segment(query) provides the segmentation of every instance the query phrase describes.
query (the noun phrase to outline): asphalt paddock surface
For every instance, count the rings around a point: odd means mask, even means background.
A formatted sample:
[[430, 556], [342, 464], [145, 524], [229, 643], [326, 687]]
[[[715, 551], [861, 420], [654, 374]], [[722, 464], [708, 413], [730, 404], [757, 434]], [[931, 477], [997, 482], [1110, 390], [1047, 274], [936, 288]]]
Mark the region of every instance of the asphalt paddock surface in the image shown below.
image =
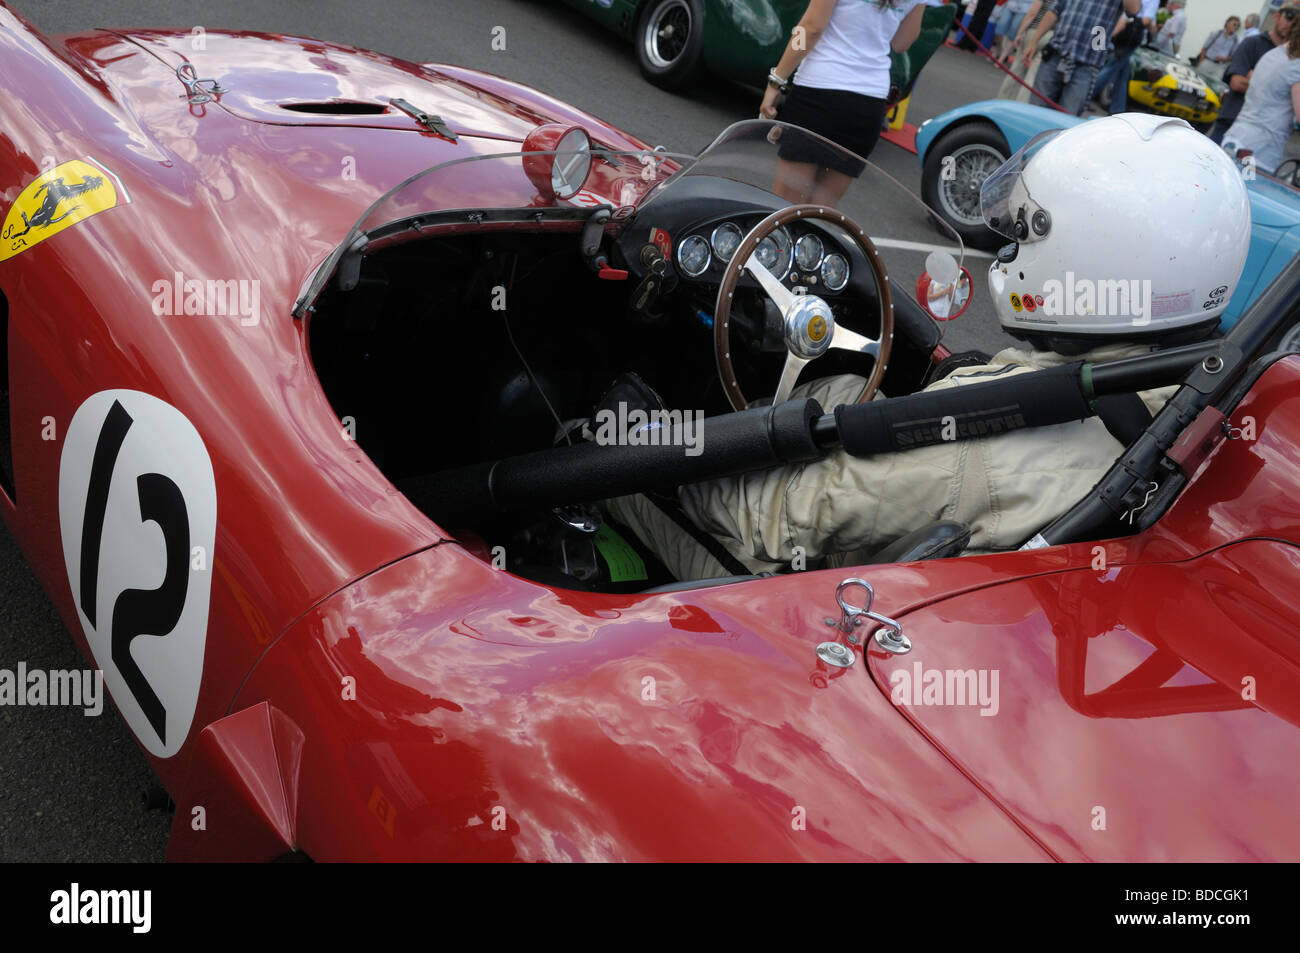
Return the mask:
[[[202, 3], [163, 3], [127, 0], [11, 0], [9, 5], [49, 34], [101, 27], [202, 27], [206, 30], [239, 29], [305, 35], [376, 50], [419, 62], [449, 62], [497, 73], [541, 89], [673, 151], [698, 152], [731, 122], [757, 116], [758, 93], [713, 79], [686, 97], [666, 93], [641, 80], [631, 46], [560, 3], [535, 0], [389, 0], [375, 5], [346, 0], [208, 0]], [[107, 700], [101, 715], [89, 718], [78, 708], [0, 707], [0, 861], [157, 861], [163, 858], [171, 818], [163, 811], [143, 809], [140, 795], [156, 783], [149, 765]], [[0, 529], [0, 668], [83, 669], [86, 664], [8, 533]], [[992, 97], [1002, 76], [989, 62], [943, 47], [921, 74], [907, 117], [914, 123], [966, 102]], [[976, 282], [970, 311], [947, 328], [944, 341], [955, 350], [973, 347], [994, 350], [1006, 343], [988, 305], [984, 275], [988, 258], [967, 259]], [[873, 221], [861, 223], [872, 236], [930, 244], [947, 244], [926, 220], [925, 212], [902, 196], [883, 196]], [[920, 169], [914, 156], [882, 141], [872, 160], [912, 191], [919, 192]], [[883, 248], [882, 257], [902, 288], [912, 288], [923, 266], [924, 252]], [[493, 27], [505, 27], [506, 50], [492, 50]]]

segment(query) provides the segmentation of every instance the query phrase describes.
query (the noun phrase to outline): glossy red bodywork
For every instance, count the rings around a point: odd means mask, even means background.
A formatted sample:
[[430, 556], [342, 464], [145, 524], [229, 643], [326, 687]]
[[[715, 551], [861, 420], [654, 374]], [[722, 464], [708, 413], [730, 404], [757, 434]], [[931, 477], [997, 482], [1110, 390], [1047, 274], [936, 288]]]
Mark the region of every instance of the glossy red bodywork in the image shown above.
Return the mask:
[[[425, 67], [305, 39], [208, 33], [208, 54], [191, 51], [188, 34], [95, 32], [48, 40], [0, 6], [0, 192], [7, 207], [42, 168], [42, 159], [94, 156], [121, 178], [133, 201], [88, 219], [0, 265], [0, 288], [7, 295], [16, 501], [0, 500], [5, 520], [85, 652], [61, 552], [57, 498], [60, 440], [42, 440], [45, 417], [63, 426], [87, 396], [110, 387], [143, 390], [179, 408], [198, 429], [213, 461], [219, 502], [210, 616], [199, 706], [184, 748], [152, 763], [179, 805], [169, 857], [268, 859], [293, 848], [318, 859], [1293, 859], [1300, 855], [1300, 830], [1288, 808], [1300, 776], [1297, 574], [1300, 359], [1274, 365], [1234, 416], [1253, 415], [1259, 438], [1220, 445], [1170, 512], [1147, 533], [1105, 544], [1106, 569], [1091, 544], [930, 563], [807, 573], [691, 592], [610, 597], [553, 589], [493, 570], [416, 510], [343, 434], [311, 368], [303, 325], [289, 316], [298, 288], [374, 199], [416, 171], [453, 157], [512, 149], [540, 122], [580, 123], [604, 144], [633, 149], [645, 144], [534, 91], [466, 70]], [[873, 582], [880, 610], [902, 622], [915, 650], [832, 671], [816, 659], [840, 579], [857, 573]], [[150, 308], [152, 282], [177, 272], [260, 279], [263, 320], [157, 317]], [[890, 702], [890, 673], [919, 663], [926, 668], [1000, 670], [999, 713]], [[402, 97], [446, 119], [458, 143], [421, 129], [402, 113], [315, 117], [282, 105], [324, 99], [374, 103], [378, 95]], [[188, 106], [174, 68], [187, 60], [231, 90], [202, 108]], [[196, 805], [206, 809], [206, 831], [188, 824]], [[1256, 679], [1258, 696], [1242, 700], [1244, 677]]]

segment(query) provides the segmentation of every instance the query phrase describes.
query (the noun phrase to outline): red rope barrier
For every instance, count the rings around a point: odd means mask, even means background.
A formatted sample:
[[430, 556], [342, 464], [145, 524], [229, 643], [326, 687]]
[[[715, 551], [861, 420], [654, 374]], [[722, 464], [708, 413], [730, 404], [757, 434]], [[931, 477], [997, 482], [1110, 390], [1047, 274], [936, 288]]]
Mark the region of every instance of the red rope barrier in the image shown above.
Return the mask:
[[958, 17], [956, 24], [971, 40], [982, 54], [988, 57], [991, 62], [1018, 83], [1049, 106], [1059, 111], [1071, 114], [1058, 104], [1031, 86], [1004, 66], [980, 41]]

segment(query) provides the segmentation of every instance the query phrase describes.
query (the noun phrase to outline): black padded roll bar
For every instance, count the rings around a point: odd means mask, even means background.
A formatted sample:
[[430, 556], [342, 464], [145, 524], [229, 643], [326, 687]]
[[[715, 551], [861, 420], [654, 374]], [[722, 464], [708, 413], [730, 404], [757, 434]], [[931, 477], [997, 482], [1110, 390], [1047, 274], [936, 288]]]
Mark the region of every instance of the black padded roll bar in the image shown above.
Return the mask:
[[843, 406], [827, 415], [815, 400], [804, 399], [707, 418], [700, 425], [698, 453], [691, 455], [686, 427], [664, 426], [654, 446], [587, 442], [498, 459], [398, 482], [406, 497], [447, 528], [514, 510], [541, 510], [560, 505], [596, 501], [649, 490], [663, 490], [737, 474], [820, 459], [836, 443], [853, 455], [865, 455], [1084, 419], [1094, 414], [1091, 398], [1176, 383], [1215, 345], [1197, 344], [1152, 355], [1095, 365], [1076, 363], [890, 400]]
[[839, 438], [844, 450], [855, 457], [1001, 433], [1019, 429], [1085, 419], [1093, 413], [1080, 386], [1081, 362], [1034, 373], [1017, 374], [998, 380], [919, 393], [900, 398], [838, 407], [834, 414]]
[[[538, 510], [565, 504], [596, 501], [649, 490], [671, 490], [679, 486], [750, 471], [819, 459], [827, 452], [812, 440], [812, 425], [823, 413], [821, 406], [813, 399], [801, 399], [704, 419], [697, 434], [688, 433], [685, 427], [665, 426], [656, 432], [657, 445], [644, 446], [587, 442], [494, 460], [420, 477], [398, 483], [405, 496], [445, 527], [461, 525], [474, 516], [528, 508]], [[687, 453], [697, 438], [698, 454]]]
[[882, 401], [842, 406], [817, 422], [813, 434], [820, 445], [838, 442], [852, 455], [862, 456], [1073, 421], [1082, 420], [1097, 413], [1090, 403], [1094, 397], [1133, 392], [1176, 383], [1203, 357], [1217, 347], [1217, 342], [1203, 342], [1174, 349], [1098, 364], [1076, 363]]

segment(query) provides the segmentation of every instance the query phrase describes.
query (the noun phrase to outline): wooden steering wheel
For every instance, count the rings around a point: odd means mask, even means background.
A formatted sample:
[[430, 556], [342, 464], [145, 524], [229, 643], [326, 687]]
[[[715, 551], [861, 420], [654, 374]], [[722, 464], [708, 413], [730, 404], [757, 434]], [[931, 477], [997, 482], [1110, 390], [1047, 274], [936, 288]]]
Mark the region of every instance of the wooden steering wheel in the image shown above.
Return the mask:
[[[715, 360], [721, 383], [734, 410], [744, 410], [749, 404], [738, 385], [730, 353], [729, 320], [733, 297], [743, 269], [748, 270], [780, 311], [787, 354], [773, 403], [786, 401], [803, 367], [833, 348], [874, 356], [873, 370], [856, 402], [871, 401], [881, 384], [891, 351], [894, 327], [892, 298], [884, 267], [870, 238], [849, 218], [833, 208], [806, 204], [790, 206], [765, 217], [745, 236], [727, 266], [719, 288], [714, 317]], [[777, 228], [797, 220], [823, 220], [841, 227], [862, 251], [873, 272], [879, 292], [880, 337], [873, 339], [836, 324], [831, 308], [820, 296], [794, 293], [758, 261], [754, 253], [760, 243]]]

